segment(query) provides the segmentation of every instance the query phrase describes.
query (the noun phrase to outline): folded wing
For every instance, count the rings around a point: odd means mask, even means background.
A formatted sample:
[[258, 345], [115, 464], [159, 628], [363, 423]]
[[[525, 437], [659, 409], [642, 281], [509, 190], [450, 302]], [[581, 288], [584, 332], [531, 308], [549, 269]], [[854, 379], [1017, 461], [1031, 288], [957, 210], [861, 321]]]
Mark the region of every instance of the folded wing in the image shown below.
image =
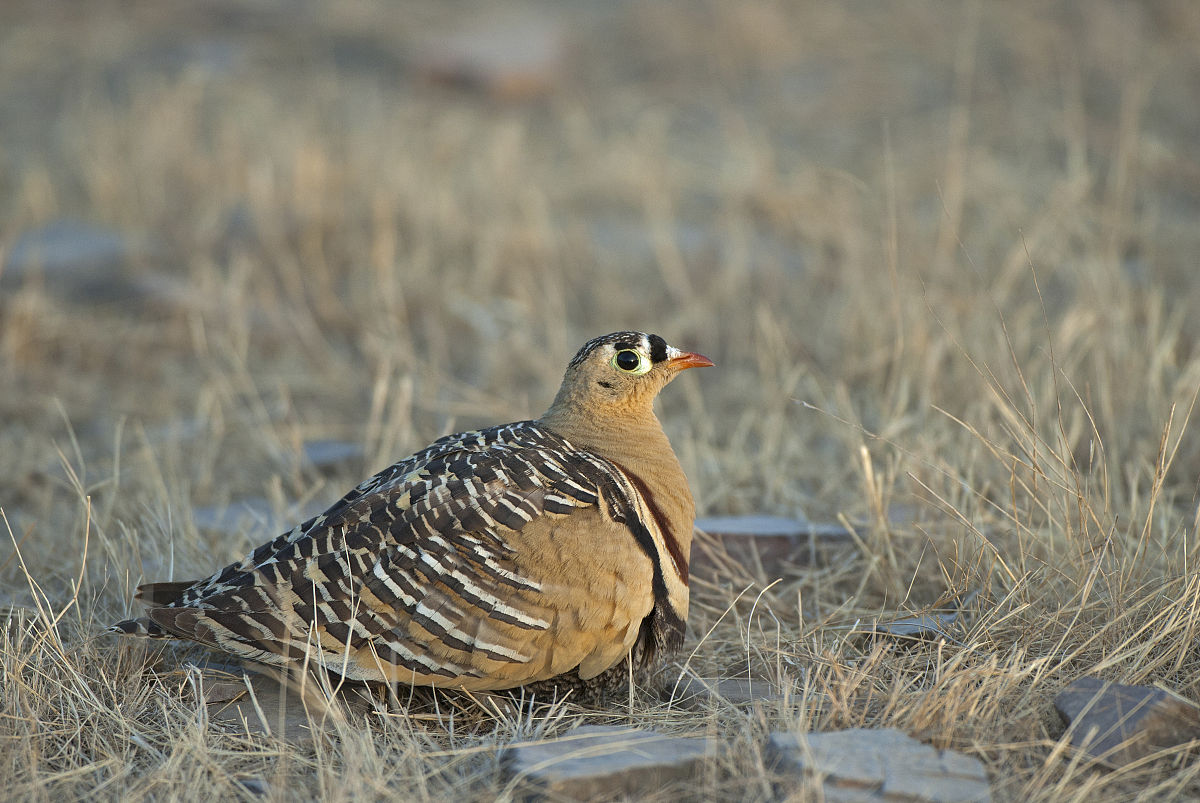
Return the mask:
[[660, 569], [636, 533], [638, 508], [617, 468], [600, 458], [578, 452], [556, 435], [529, 421], [447, 438], [365, 482], [324, 513], [254, 551], [245, 559], [199, 582], [145, 585], [138, 596], [153, 605], [146, 618], [115, 625], [121, 632], [189, 638], [258, 661], [279, 664], [308, 659], [351, 678], [496, 690], [550, 678], [576, 668], [585, 679], [613, 666], [632, 648], [655, 605], [654, 580]]

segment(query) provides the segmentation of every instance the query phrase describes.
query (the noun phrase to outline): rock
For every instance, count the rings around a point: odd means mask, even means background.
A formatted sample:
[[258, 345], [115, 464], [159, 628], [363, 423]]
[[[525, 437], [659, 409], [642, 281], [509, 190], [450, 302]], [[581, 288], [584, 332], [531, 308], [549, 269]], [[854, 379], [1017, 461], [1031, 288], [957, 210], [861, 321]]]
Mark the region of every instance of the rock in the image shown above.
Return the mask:
[[277, 535], [301, 522], [320, 514], [329, 506], [320, 501], [310, 501], [292, 514], [277, 514], [271, 502], [263, 497], [249, 497], [223, 505], [212, 505], [193, 508], [193, 521], [197, 529], [232, 534], [240, 534], [252, 531], [263, 531]]
[[659, 795], [664, 784], [693, 780], [701, 771], [704, 763], [714, 752], [714, 744], [706, 738], [669, 737], [652, 731], [606, 726], [581, 726], [562, 738], [535, 744], [505, 748], [499, 756], [503, 779], [516, 787], [525, 798], [581, 799], [610, 798], [627, 795], [635, 799], [654, 793]]
[[202, 693], [210, 722], [234, 726], [246, 733], [278, 737], [286, 741], [300, 743], [312, 741], [319, 733], [332, 732], [335, 723], [346, 718], [339, 706], [327, 703], [316, 690], [314, 681], [302, 691], [296, 683], [281, 684], [278, 680], [259, 674], [243, 671], [242, 678], [224, 673], [201, 676]]
[[710, 702], [723, 702], [734, 705], [745, 706], [757, 703], [776, 703], [784, 698], [773, 685], [765, 680], [742, 677], [737, 678], [711, 679], [690, 677], [683, 680], [674, 690], [673, 701], [685, 705], [697, 706]]
[[428, 41], [418, 52], [417, 68], [428, 80], [481, 92], [502, 100], [524, 100], [548, 94], [559, 80], [563, 67], [564, 38], [562, 27], [539, 16], [529, 15], [486, 24]]
[[331, 439], [321, 439], [304, 442], [302, 449], [303, 459], [306, 464], [322, 472], [330, 473], [344, 469], [354, 468], [365, 458], [365, 452], [361, 444]]
[[193, 521], [198, 529], [219, 532], [236, 533], [259, 528], [276, 529], [274, 524], [277, 519], [273, 506], [266, 498], [254, 497], [235, 501], [225, 505], [210, 505], [193, 508]]
[[979, 760], [951, 750], [938, 750], [913, 739], [897, 729], [850, 729], [843, 731], [801, 734], [776, 732], [769, 737], [764, 756], [770, 766], [785, 774], [824, 778], [822, 790], [826, 801], [926, 801], [930, 803], [948, 803], [952, 801], [991, 801], [986, 771]]
[[1094, 677], [1082, 677], [1072, 683], [1055, 697], [1054, 705], [1066, 723], [1071, 745], [1112, 766], [1121, 766], [1161, 749], [1171, 747], [1200, 737], [1200, 707], [1153, 687], [1113, 684]]
[[235, 777], [233, 782], [249, 794], [256, 797], [269, 797], [271, 792], [271, 787], [263, 778], [255, 776], [247, 776], [243, 777]]
[[39, 282], [52, 294], [71, 301], [88, 302], [120, 300], [139, 294], [134, 283], [125, 275], [125, 269], [138, 250], [120, 232], [73, 220], [58, 220], [21, 234], [9, 250], [0, 273], [0, 286], [8, 288], [19, 287], [31, 282]]
[[947, 613], [945, 614], [925, 614], [884, 623], [876, 623], [870, 634], [878, 636], [886, 636], [903, 640], [921, 640], [934, 641], [944, 638], [950, 639], [950, 629], [958, 617], [958, 613]]
[[821, 554], [833, 547], [851, 542], [849, 530], [838, 524], [817, 524], [800, 519], [763, 515], [703, 517], [695, 521], [697, 531], [692, 552], [693, 567], [703, 574], [740, 566], [754, 569], [760, 566], [769, 573], [784, 562], [811, 564], [819, 563]]

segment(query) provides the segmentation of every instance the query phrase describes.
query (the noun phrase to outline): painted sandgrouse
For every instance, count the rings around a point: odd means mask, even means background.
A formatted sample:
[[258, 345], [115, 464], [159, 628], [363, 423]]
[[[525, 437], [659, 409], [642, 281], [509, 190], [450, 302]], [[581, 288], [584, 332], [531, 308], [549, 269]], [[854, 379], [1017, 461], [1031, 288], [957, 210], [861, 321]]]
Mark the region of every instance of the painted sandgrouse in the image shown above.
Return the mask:
[[683, 472], [651, 406], [659, 391], [685, 368], [713, 365], [707, 357], [670, 347], [660, 336], [622, 331], [588, 341], [571, 360], [553, 403], [542, 418], [447, 436], [360, 484], [330, 508], [204, 580], [143, 584], [136, 597], [149, 606], [146, 617], [119, 622], [110, 630], [136, 636], [189, 639], [256, 661], [279, 666], [309, 661], [350, 679], [486, 691], [526, 687], [589, 697], [624, 683], [627, 656], [646, 669], [654, 656], [680, 647], [688, 609], [688, 566], [695, 506]]

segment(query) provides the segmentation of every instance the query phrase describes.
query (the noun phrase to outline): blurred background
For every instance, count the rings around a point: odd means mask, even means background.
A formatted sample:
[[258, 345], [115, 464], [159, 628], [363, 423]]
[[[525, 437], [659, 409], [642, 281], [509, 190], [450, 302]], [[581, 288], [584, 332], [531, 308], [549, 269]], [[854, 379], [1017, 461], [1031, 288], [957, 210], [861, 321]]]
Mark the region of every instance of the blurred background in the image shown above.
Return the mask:
[[[591, 335], [629, 327], [654, 331], [719, 363], [664, 393], [663, 416], [706, 513], [768, 512], [826, 518], [916, 507], [935, 488], [967, 515], [988, 516], [987, 500], [1010, 485], [1008, 454], [1032, 456], [1045, 446], [1072, 470], [1106, 471], [1106, 510], [1133, 503], [1149, 477], [1171, 406], [1195, 392], [1200, 194], [1200, 7], [1191, 2], [622, 2], [336, 2], [241, 0], [77, 3], [13, 0], [0, 6], [0, 498], [18, 536], [30, 527], [51, 571], [62, 543], [76, 544], [83, 507], [62, 492], [85, 491], [114, 550], [187, 549], [189, 528], [243, 497], [285, 519], [448, 430], [538, 415], [549, 402], [567, 359]], [[262, 527], [241, 527], [201, 547], [231, 557], [259, 539]], [[1192, 491], [1200, 451], [1187, 440], [1180, 449], [1182, 499]]]
[[[1108, 775], [1070, 754], [1051, 698], [1084, 671], [1200, 698], [1197, 647], [1200, 444], [1190, 420], [1200, 387], [1200, 4], [1192, 0], [1054, 0], [850, 2], [350, 0], [6, 0], [0, 3], [0, 769], [16, 797], [247, 797], [239, 772], [301, 797], [491, 799], [505, 793], [490, 746], [561, 732], [572, 718], [432, 721], [393, 717], [343, 730], [333, 746], [285, 748], [209, 725], [186, 663], [214, 657], [184, 645], [132, 645], [100, 632], [131, 612], [138, 582], [202, 577], [330, 503], [366, 476], [451, 431], [536, 416], [548, 406], [570, 355], [591, 336], [633, 327], [713, 357], [718, 367], [685, 374], [661, 395], [660, 416], [691, 482], [701, 515], [771, 514], [812, 521], [832, 534], [825, 552], [693, 568], [687, 670], [709, 678], [749, 678], [783, 695], [750, 710], [725, 702], [667, 710], [652, 696], [613, 716], [665, 732], [721, 734], [734, 748], [704, 791], [739, 799], [775, 799], [761, 749], [767, 731], [889, 726], [984, 759], [998, 800], [1196, 799], [1191, 744]], [[874, 623], [935, 610], [951, 633], [926, 650], [867, 637]]]

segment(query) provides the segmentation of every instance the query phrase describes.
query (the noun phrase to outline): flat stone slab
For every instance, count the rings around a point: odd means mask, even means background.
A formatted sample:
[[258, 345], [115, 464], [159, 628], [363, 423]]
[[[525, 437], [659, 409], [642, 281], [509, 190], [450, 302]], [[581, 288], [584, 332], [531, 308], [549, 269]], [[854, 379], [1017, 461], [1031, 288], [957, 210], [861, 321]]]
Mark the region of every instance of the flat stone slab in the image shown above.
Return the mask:
[[245, 671], [242, 677], [222, 672], [214, 674], [201, 674], [201, 687], [210, 722], [232, 726], [246, 733], [276, 737], [295, 743], [310, 742], [322, 733], [332, 732], [336, 722], [343, 720], [345, 716], [338, 706], [326, 703], [315, 689], [306, 693], [269, 677]]
[[251, 532], [262, 532], [265, 537], [272, 537], [290, 529], [296, 525], [323, 512], [329, 505], [321, 501], [311, 500], [302, 506], [292, 515], [277, 514], [274, 505], [264, 497], [249, 497], [233, 501], [226, 505], [215, 505], [199, 506], [192, 509], [193, 522], [199, 530], [235, 534]]
[[[774, 703], [782, 700], [783, 696], [772, 684], [765, 680], [751, 679], [745, 677], [720, 679], [689, 677], [680, 682], [673, 695], [673, 700], [684, 705], [696, 706], [710, 702], [723, 702], [740, 706], [752, 705], [756, 703]], [[671, 691], [669, 686], [666, 691]]]
[[778, 732], [769, 736], [765, 752], [768, 763], [782, 773], [824, 779], [822, 792], [826, 801], [918, 801], [929, 803], [947, 803], [963, 801], [990, 801], [990, 790], [984, 765], [978, 759], [950, 750], [939, 750], [918, 741], [895, 729], [850, 729], [839, 731], [802, 734]]
[[420, 73], [433, 82], [480, 92], [501, 100], [525, 100], [547, 94], [554, 89], [563, 72], [566, 44], [562, 27], [544, 15], [518, 15], [505, 19], [489, 19], [476, 26], [464, 29], [447, 36], [431, 38], [417, 52], [416, 65]]
[[715, 753], [715, 745], [709, 739], [665, 736], [654, 731], [605, 726], [582, 726], [557, 739], [536, 744], [506, 748], [499, 753], [502, 778], [526, 798], [580, 799], [609, 798], [627, 795], [635, 799], [659, 792], [665, 784], [693, 779], [701, 773], [705, 761]]
[[744, 537], [765, 538], [780, 537], [788, 539], [809, 538], [841, 540], [849, 535], [848, 529], [839, 524], [820, 524], [801, 519], [768, 515], [745, 515], [743, 516], [721, 516], [703, 517], [696, 519], [695, 526], [709, 534], [725, 537]]
[[1056, 696], [1054, 706], [1067, 724], [1070, 742], [1073, 747], [1111, 766], [1121, 766], [1161, 749], [1168, 748], [1200, 737], [1200, 708], [1161, 689], [1110, 683], [1094, 677], [1083, 677], [1076, 680]]
[[193, 508], [193, 521], [197, 528], [203, 530], [231, 533], [260, 528], [273, 531], [281, 526], [272, 503], [268, 500], [259, 496], [235, 501], [225, 505], [207, 505]]
[[143, 295], [133, 277], [126, 275], [126, 269], [131, 263], [146, 259], [148, 248], [125, 233], [78, 220], [60, 219], [21, 233], [9, 248], [0, 271], [0, 288], [9, 289], [21, 286], [30, 281], [38, 283], [52, 295], [71, 302], [107, 302], [127, 300]]
[[695, 521], [695, 528], [701, 531], [694, 543], [692, 561], [703, 570], [724, 568], [732, 562], [753, 568], [761, 564], [765, 570], [786, 562], [813, 564], [819, 562], [820, 551], [851, 542], [850, 532], [841, 524], [819, 524], [796, 518], [762, 515], [701, 517]]
[[940, 614], [925, 614], [887, 622], [876, 623], [870, 635], [891, 637], [898, 640], [919, 641], [935, 641], [943, 638], [952, 639], [951, 631], [958, 618], [958, 613], [944, 613]]
[[365, 458], [365, 453], [363, 448], [360, 444], [332, 439], [321, 439], [304, 442], [302, 449], [303, 462], [322, 472], [331, 472], [354, 467]]
[[119, 270], [132, 250], [124, 235], [118, 231], [80, 221], [64, 219], [50, 222], [41, 227], [23, 232], [11, 246], [4, 263], [5, 282], [24, 279], [27, 274], [39, 271], [54, 278], [100, 273], [111, 274]]

